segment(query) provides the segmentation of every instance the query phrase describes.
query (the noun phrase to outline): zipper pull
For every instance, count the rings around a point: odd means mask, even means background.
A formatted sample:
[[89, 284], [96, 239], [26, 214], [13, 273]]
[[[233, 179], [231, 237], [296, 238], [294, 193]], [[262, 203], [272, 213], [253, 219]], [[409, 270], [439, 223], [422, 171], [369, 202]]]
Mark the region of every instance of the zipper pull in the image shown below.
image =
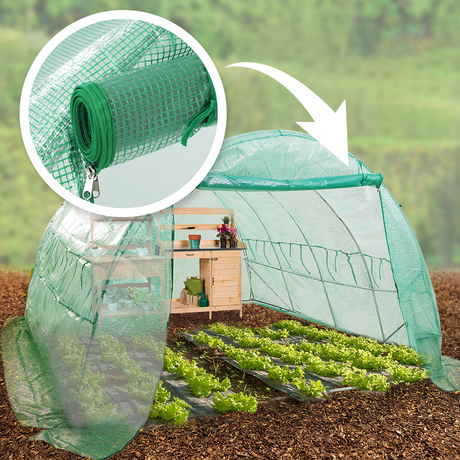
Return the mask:
[[100, 192], [98, 176], [96, 175], [94, 175], [93, 182], [93, 198], [97, 198], [100, 196]]
[[[87, 166], [85, 169], [87, 178], [85, 184], [83, 191], [82, 196], [85, 200], [89, 201], [93, 198], [97, 198], [100, 196], [100, 192], [98, 178], [92, 166]], [[94, 193], [97, 192], [97, 195]]]

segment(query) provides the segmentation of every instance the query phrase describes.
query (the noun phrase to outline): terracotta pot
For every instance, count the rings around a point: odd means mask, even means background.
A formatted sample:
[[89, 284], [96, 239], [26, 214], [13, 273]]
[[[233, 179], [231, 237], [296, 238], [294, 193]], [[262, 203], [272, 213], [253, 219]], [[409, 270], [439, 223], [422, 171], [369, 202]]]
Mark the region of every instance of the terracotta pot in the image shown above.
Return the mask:
[[189, 235], [189, 237], [190, 245], [191, 249], [199, 249], [200, 245], [201, 237], [201, 235]]

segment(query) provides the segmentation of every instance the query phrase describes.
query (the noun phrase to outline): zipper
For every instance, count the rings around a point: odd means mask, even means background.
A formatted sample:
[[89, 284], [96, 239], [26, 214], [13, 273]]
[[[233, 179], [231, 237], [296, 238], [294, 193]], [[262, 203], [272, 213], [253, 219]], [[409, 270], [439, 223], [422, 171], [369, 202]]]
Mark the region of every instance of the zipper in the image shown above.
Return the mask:
[[85, 168], [86, 174], [86, 180], [84, 188], [82, 194], [83, 199], [90, 201], [95, 198], [98, 198], [100, 195], [99, 183], [97, 174], [92, 166], [88, 166]]

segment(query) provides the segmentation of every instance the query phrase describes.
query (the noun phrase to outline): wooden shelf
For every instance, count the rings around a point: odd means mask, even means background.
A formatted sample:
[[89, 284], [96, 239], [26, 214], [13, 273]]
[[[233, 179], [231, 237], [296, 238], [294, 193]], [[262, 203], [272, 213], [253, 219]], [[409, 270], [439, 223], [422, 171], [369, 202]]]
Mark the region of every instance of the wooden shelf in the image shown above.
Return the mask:
[[136, 254], [124, 254], [120, 256], [117, 256], [106, 254], [96, 257], [90, 255], [86, 255], [82, 256], [82, 258], [92, 263], [97, 264], [109, 265], [112, 264], [128, 264], [133, 262], [137, 263], [140, 261], [148, 263], [153, 261], [154, 262], [164, 259], [163, 257], [157, 255], [149, 254], [144, 256], [140, 256]]
[[173, 299], [171, 302], [171, 314], [178, 313], [182, 313], [203, 312], [209, 312], [211, 309], [210, 305], [206, 307], [192, 306], [188, 306], [183, 304], [178, 300], [180, 299]]
[[183, 304], [177, 299], [173, 299], [171, 302], [171, 314], [192, 313], [209, 313], [209, 319], [212, 319], [212, 312], [222, 311], [233, 310], [240, 312], [240, 318], [242, 315], [242, 304], [237, 305], [209, 306], [205, 307], [193, 306], [188, 306]]
[[138, 316], [146, 314], [158, 314], [163, 315], [164, 312], [163, 309], [159, 310], [145, 310], [140, 307], [136, 306], [129, 308], [123, 307], [119, 307], [114, 311], [110, 311], [107, 304], [100, 304], [99, 315], [102, 318], [111, 318], [127, 316]]
[[[217, 214], [234, 216], [234, 213], [232, 209], [220, 208], [196, 208], [192, 207], [188, 208], [182, 208], [175, 207], [173, 210], [174, 215], [215, 215]], [[167, 208], [159, 212], [161, 214], [171, 214], [171, 211]]]

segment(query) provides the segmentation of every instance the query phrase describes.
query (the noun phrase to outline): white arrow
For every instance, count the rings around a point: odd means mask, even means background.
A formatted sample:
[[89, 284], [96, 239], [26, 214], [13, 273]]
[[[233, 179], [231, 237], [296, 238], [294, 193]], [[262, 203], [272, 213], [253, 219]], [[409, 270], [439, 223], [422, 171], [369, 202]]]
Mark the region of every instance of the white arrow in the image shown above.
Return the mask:
[[345, 99], [337, 111], [335, 113], [325, 102], [306, 86], [291, 76], [275, 68], [263, 64], [247, 62], [241, 62], [226, 67], [242, 67], [252, 69], [263, 73], [271, 77], [280, 83], [293, 94], [310, 114], [315, 121], [313, 122], [296, 122], [299, 126], [308, 132], [332, 153], [348, 166], [348, 147], [347, 134], [346, 111], [346, 103]]

